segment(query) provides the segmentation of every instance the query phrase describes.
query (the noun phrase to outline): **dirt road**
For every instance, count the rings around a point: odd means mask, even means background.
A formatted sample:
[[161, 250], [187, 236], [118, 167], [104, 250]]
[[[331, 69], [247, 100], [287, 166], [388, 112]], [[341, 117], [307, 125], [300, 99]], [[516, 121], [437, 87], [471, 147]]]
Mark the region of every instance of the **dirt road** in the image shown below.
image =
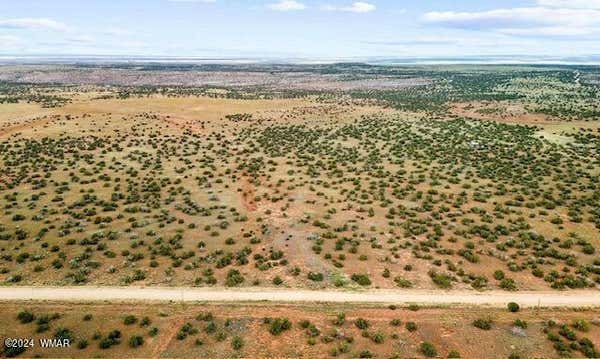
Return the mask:
[[89, 302], [100, 301], [154, 301], [217, 302], [265, 302], [298, 303], [304, 302], [357, 303], [404, 304], [415, 303], [425, 305], [467, 305], [503, 307], [509, 302], [514, 301], [525, 307], [541, 306], [546, 307], [600, 307], [600, 291], [591, 290], [587, 291], [545, 292], [510, 292], [490, 291], [486, 292], [456, 291], [387, 290], [351, 291], [321, 291], [286, 289], [260, 288], [229, 289], [221, 288], [117, 287], [0, 287], [0, 300], [17, 300]]

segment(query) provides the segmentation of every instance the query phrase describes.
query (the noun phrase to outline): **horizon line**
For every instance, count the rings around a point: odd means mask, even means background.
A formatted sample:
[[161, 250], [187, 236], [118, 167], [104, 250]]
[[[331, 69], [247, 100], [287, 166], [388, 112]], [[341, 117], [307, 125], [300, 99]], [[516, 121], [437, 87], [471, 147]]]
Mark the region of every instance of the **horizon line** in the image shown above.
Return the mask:
[[600, 66], [600, 54], [579, 55], [571, 56], [507, 54], [501, 55], [425, 56], [366, 56], [344, 57], [292, 56], [206, 56], [184, 55], [129, 55], [85, 54], [0, 54], [0, 65], [13, 64], [41, 64], [45, 63], [66, 64], [89, 63], [152, 63], [175, 64], [280, 64], [291, 65], [360, 63], [370, 65], [458, 65], [463, 64], [482, 65], [486, 64], [493, 65], [573, 65]]

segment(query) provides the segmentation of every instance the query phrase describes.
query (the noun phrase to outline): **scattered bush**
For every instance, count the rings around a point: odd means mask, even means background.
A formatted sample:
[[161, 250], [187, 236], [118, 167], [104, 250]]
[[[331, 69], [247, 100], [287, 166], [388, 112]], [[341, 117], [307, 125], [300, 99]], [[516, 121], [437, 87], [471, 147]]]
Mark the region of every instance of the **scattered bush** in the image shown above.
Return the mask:
[[428, 342], [424, 342], [420, 345], [419, 349], [421, 353], [427, 357], [436, 357], [437, 355], [437, 351], [435, 347], [432, 343]]
[[323, 281], [324, 277], [322, 273], [310, 272], [307, 275], [308, 279], [312, 281]]
[[144, 341], [143, 337], [142, 337], [138, 335], [134, 335], [136, 336], [132, 336], [129, 341], [129, 346], [133, 348], [136, 348], [142, 345], [143, 345]]
[[369, 323], [366, 319], [362, 318], [357, 318], [354, 323], [357, 328], [364, 330], [369, 328]]
[[410, 321], [405, 324], [405, 328], [410, 332], [413, 332], [417, 330], [417, 324], [414, 322], [413, 322]]
[[447, 357], [449, 359], [460, 359], [461, 357], [460, 353], [458, 351], [454, 350], [453, 350], [451, 351], [450, 351]]
[[228, 271], [226, 281], [226, 285], [230, 287], [237, 286], [241, 284], [245, 281], [245, 279], [238, 270], [232, 269]]
[[353, 274], [351, 277], [352, 280], [358, 284], [362, 286], [368, 286], [371, 284], [371, 280], [369, 278], [366, 274]]
[[244, 344], [244, 343], [243, 339], [239, 336], [234, 336], [232, 339], [231, 345], [234, 350], [239, 350], [243, 348]]
[[507, 307], [509, 311], [514, 313], [519, 311], [520, 310], [520, 306], [516, 303], [515, 302], [512, 302], [508, 303]]
[[34, 319], [35, 321], [35, 316], [32, 312], [25, 310], [23, 311], [22, 311], [17, 314], [17, 318], [22, 324], [26, 324], [32, 322]]
[[270, 325], [269, 332], [273, 335], [278, 335], [282, 333], [284, 331], [288, 330], [292, 327], [292, 323], [286, 318], [277, 318], [270, 320]]
[[584, 332], [588, 332], [590, 329], [589, 323], [585, 320], [581, 319], [577, 319], [572, 322], [571, 326], [577, 330]]
[[477, 319], [471, 324], [476, 327], [483, 330], [490, 330], [492, 325], [492, 320], [488, 318], [489, 319], [483, 319], [479, 318], [481, 319]]
[[520, 319], [516, 319], [513, 323], [514, 326], [519, 327], [523, 329], [526, 329], [528, 325], [527, 326], [527, 322]]
[[127, 315], [124, 319], [124, 324], [127, 325], [131, 325], [136, 323], [137, 322], [137, 318], [135, 316], [131, 315]]

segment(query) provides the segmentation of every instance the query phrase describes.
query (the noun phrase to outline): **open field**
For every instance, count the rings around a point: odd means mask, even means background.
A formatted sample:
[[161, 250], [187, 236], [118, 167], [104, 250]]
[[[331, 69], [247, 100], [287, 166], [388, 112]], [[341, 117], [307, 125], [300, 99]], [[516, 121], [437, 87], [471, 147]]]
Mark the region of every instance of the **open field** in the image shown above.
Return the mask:
[[[300, 357], [412, 357], [426, 354], [421, 342], [430, 342], [441, 357], [456, 349], [465, 357], [509, 357], [591, 356], [598, 354], [586, 339], [598, 344], [597, 309], [600, 304], [600, 99], [596, 67], [484, 66], [412, 67], [345, 64], [339, 65], [212, 65], [0, 66], [0, 253], [0, 294], [11, 301], [0, 309], [1, 320], [16, 324], [0, 328], [0, 336], [28, 336], [39, 330], [33, 323], [17, 324], [16, 313], [27, 308], [42, 318], [40, 335], [68, 335], [87, 344], [81, 349], [47, 352], [43, 356]], [[138, 300], [138, 304], [72, 304], [24, 302], [28, 300]], [[271, 335], [263, 317], [289, 317], [293, 327], [280, 335]], [[446, 308], [396, 311], [371, 305], [376, 303], [450, 305]], [[528, 309], [517, 314], [505, 312], [506, 302], [515, 300]], [[472, 321], [489, 317], [495, 322], [489, 330], [474, 328]], [[580, 311], [533, 309], [538, 304], [550, 307], [588, 307]], [[348, 314], [345, 324], [335, 325], [330, 321], [340, 309]], [[200, 311], [213, 311], [215, 320], [195, 320]], [[373, 325], [359, 329], [353, 322], [364, 315]], [[528, 322], [527, 328], [514, 329], [517, 317]], [[125, 313], [135, 314], [135, 323], [123, 324]], [[156, 299], [186, 302], [178, 304], [147, 303]], [[409, 332], [405, 322], [414, 320], [418, 329]], [[236, 302], [273, 301], [270, 306]], [[398, 328], [388, 323], [397, 316], [402, 321]], [[152, 323], [139, 326], [146, 315]], [[59, 312], [54, 320], [42, 315]], [[88, 311], [94, 320], [82, 321]]]
[[186, 66], [162, 69], [151, 65], [147, 67], [141, 66], [114, 66], [91, 68], [79, 68], [71, 66], [35, 66], [6, 66], [0, 69], [0, 81], [27, 83], [49, 83], [69, 85], [108, 85], [131, 86], [182, 86], [199, 87], [203, 86], [222, 87], [261, 87], [267, 89], [324, 90], [328, 91], [339, 90], [398, 89], [429, 84], [428, 78], [406, 76], [401, 78], [383, 75], [357, 75], [350, 77], [343, 73], [306, 71], [283, 67], [268, 71], [250, 66], [248, 68], [224, 66], [210, 66], [206, 69]]
[[[39, 355], [43, 357], [209, 357], [222, 358], [245, 357], [363, 357], [405, 358], [430, 356], [471, 358], [544, 357], [556, 357], [560, 354], [576, 357], [585, 355], [593, 357], [600, 339], [600, 324], [597, 311], [584, 310], [530, 309], [512, 313], [505, 309], [449, 308], [405, 308], [347, 305], [349, 304], [309, 305], [190, 304], [174, 304], [166, 305], [114, 303], [110, 304], [47, 304], [31, 302], [23, 303], [4, 302], [0, 308], [0, 320], [8, 325], [0, 326], [0, 338], [33, 338], [35, 346], [24, 351], [26, 356]], [[70, 339], [73, 344], [68, 348], [43, 349], [37, 340], [55, 337]]]
[[599, 279], [596, 251], [599, 242], [598, 189], [598, 139], [593, 122], [558, 133], [556, 128], [467, 119], [429, 119], [425, 114], [404, 112], [380, 105], [308, 96], [299, 98], [243, 99], [183, 95], [175, 97], [156, 94], [115, 99], [90, 90], [72, 93], [64, 105], [50, 108], [30, 103], [5, 104], [0, 126], [2, 165], [0, 184], [5, 203], [0, 218], [0, 278], [8, 283], [35, 284], [157, 285], [327, 287], [436, 288], [529, 290], [596, 287]]

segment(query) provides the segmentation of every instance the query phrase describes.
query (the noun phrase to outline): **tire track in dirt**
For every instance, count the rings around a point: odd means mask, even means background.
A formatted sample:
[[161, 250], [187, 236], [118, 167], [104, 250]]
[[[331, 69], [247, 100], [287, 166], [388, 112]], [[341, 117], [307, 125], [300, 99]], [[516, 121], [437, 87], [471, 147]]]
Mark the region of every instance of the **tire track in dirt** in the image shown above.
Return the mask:
[[277, 204], [269, 201], [260, 203], [260, 208], [261, 212], [271, 211], [268, 220], [273, 229], [272, 243], [274, 247], [284, 250], [291, 263], [297, 264], [304, 270], [323, 273], [330, 281], [335, 271], [334, 267], [320, 256], [315, 253], [312, 248], [314, 242], [308, 239], [316, 234], [300, 225], [300, 222], [306, 213], [296, 206], [296, 202], [301, 202], [305, 199], [305, 195], [301, 193], [296, 193], [290, 196], [295, 200], [287, 205], [289, 206], [284, 210]]
[[254, 201], [255, 195], [255, 190], [254, 185], [250, 182], [246, 173], [243, 173], [241, 177], [240, 184], [242, 192], [241, 191], [242, 197], [242, 201], [244, 206], [246, 210], [252, 212], [256, 211], [258, 207], [256, 202]]
[[37, 119], [27, 120], [26, 119], [24, 123], [20, 122], [16, 124], [7, 126], [0, 129], [0, 137], [11, 135], [29, 129], [33, 129], [41, 126], [46, 125], [57, 119], [55, 118], [39, 118]]
[[186, 318], [182, 318], [174, 322], [172, 322], [168, 332], [163, 335], [157, 344], [152, 356], [153, 358], [157, 358], [162, 357], [162, 355], [167, 349], [170, 343], [172, 342], [182, 325]]

